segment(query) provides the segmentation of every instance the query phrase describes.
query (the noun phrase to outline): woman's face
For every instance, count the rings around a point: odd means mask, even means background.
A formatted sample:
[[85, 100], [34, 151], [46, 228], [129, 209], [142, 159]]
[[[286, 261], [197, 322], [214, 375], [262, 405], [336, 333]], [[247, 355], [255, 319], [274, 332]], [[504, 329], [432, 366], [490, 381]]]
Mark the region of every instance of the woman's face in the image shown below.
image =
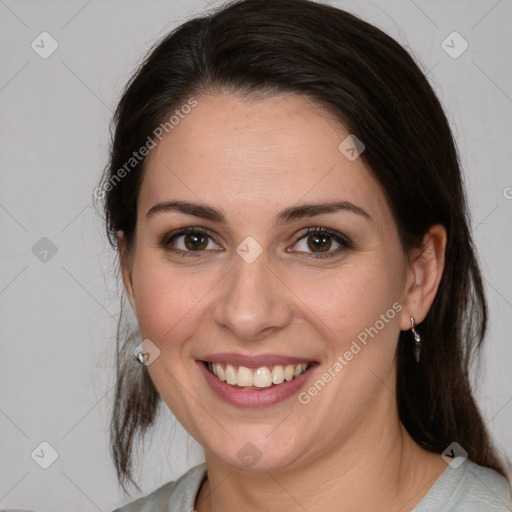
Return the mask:
[[[161, 351], [148, 368], [157, 390], [177, 418], [205, 449], [206, 455], [238, 468], [271, 469], [290, 468], [349, 447], [349, 440], [378, 430], [394, 408], [394, 355], [399, 331], [411, 326], [404, 305], [409, 278], [407, 260], [383, 192], [346, 140], [349, 133], [319, 106], [293, 94], [251, 101], [226, 94], [199, 96], [197, 106], [174, 127], [151, 152], [139, 197], [135, 244], [129, 256], [125, 284], [143, 336]], [[208, 370], [206, 362], [215, 362], [216, 376]]]

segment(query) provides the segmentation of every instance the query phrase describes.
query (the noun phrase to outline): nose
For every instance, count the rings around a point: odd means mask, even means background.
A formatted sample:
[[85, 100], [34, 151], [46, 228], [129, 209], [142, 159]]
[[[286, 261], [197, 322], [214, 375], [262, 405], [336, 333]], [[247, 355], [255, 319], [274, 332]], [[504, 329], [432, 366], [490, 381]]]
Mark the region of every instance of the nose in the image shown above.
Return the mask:
[[254, 261], [249, 263], [237, 255], [234, 256], [233, 268], [223, 281], [222, 288], [214, 306], [214, 317], [217, 324], [223, 328], [229, 330], [238, 340], [255, 341], [263, 339], [278, 332], [291, 323], [293, 316], [293, 308], [289, 290], [279, 277], [277, 272], [270, 268], [268, 259], [262, 254]]

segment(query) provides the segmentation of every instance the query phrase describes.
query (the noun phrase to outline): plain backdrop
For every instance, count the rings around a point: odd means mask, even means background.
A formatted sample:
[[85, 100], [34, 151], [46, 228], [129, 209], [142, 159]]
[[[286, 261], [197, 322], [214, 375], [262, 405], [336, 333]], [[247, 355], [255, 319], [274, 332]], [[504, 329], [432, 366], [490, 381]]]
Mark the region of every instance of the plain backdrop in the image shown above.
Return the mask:
[[[92, 206], [92, 191], [107, 160], [110, 118], [125, 82], [150, 46], [175, 26], [219, 3], [205, 0], [100, 1], [96, 0], [50, 1], [0, 0], [0, 38], [1, 178], [0, 195], [1, 257], [0, 286], [1, 332], [0, 383], [0, 506], [52, 512], [110, 511], [124, 502], [108, 452], [108, 422], [112, 399], [114, 339], [119, 299], [112, 249], [107, 245], [101, 220]], [[512, 308], [511, 248], [512, 180], [512, 61], [512, 0], [445, 1], [377, 0], [373, 2], [334, 0], [330, 3], [354, 13], [386, 31], [414, 54], [446, 107], [458, 142], [471, 206], [473, 235], [481, 258], [490, 310], [490, 326], [478, 399], [488, 425], [500, 450], [512, 459], [512, 349], [510, 331]], [[139, 483], [145, 494], [202, 461], [202, 452], [165, 409], [162, 420], [140, 453]], [[45, 470], [41, 466], [44, 457], [56, 460]]]

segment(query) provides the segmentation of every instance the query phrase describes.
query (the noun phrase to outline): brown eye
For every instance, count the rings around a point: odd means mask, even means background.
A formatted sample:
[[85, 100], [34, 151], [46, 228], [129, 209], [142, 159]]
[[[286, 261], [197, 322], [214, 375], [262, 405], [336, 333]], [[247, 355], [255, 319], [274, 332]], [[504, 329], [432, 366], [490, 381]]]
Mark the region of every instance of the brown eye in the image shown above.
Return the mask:
[[297, 252], [311, 255], [315, 255], [319, 257], [324, 256], [332, 256], [346, 249], [351, 249], [353, 245], [350, 239], [338, 232], [327, 228], [315, 227], [317, 228], [310, 228], [297, 237], [295, 243], [292, 248], [291, 252]]
[[332, 240], [330, 236], [322, 235], [318, 235], [309, 235], [307, 238], [307, 244], [309, 248], [312, 252], [326, 252], [330, 249], [332, 244]]
[[217, 244], [209, 233], [199, 228], [192, 228], [184, 228], [163, 237], [160, 243], [161, 247], [167, 250], [184, 256], [188, 254], [195, 253], [198, 255], [203, 252], [214, 250], [218, 250], [222, 251], [222, 247]]
[[191, 233], [184, 235], [184, 243], [187, 249], [192, 251], [205, 249], [208, 244], [208, 237], [202, 234], [198, 233]]

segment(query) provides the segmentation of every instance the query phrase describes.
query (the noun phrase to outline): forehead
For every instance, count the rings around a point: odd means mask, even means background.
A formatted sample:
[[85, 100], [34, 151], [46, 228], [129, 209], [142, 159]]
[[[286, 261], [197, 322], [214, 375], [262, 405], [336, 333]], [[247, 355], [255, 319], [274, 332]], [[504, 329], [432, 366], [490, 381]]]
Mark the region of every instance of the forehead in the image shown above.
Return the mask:
[[176, 124], [149, 155], [139, 198], [139, 207], [148, 210], [154, 203], [176, 199], [206, 202], [224, 209], [232, 208], [254, 214], [287, 207], [298, 202], [334, 201], [348, 200], [365, 204], [367, 211], [386, 207], [381, 190], [361, 159], [350, 160], [339, 149], [340, 144], [350, 135], [342, 124], [325, 109], [308, 99], [297, 95], [287, 94], [261, 99], [249, 99], [227, 94], [197, 96], [197, 105]]

